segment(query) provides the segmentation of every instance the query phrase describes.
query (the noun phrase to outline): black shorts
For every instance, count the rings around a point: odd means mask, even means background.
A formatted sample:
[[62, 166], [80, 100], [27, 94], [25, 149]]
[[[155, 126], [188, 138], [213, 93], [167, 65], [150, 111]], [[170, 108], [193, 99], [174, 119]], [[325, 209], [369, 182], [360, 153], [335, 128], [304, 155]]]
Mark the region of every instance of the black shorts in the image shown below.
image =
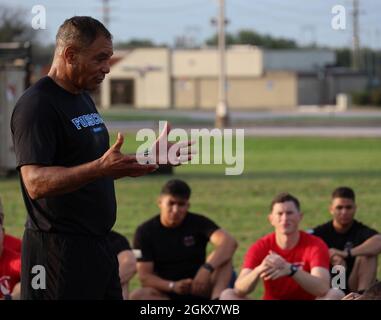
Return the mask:
[[109, 244], [107, 237], [97, 237], [39, 232], [26, 229], [24, 233], [22, 249], [21, 294], [21, 299], [34, 300], [55, 300], [59, 299], [72, 300], [87, 299], [85, 300], [115, 299], [122, 300], [122, 292], [120, 283], [118, 261]]

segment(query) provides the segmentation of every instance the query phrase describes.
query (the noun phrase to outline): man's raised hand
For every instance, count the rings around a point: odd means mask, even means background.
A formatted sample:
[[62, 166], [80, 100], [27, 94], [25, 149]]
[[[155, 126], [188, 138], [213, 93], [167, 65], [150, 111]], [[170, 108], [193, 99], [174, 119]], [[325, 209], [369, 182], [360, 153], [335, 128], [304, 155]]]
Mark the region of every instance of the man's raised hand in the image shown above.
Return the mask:
[[149, 150], [150, 156], [146, 157], [149, 159], [149, 163], [165, 164], [169, 164], [173, 166], [177, 166], [189, 161], [192, 159], [192, 155], [196, 152], [190, 147], [196, 142], [192, 141], [183, 141], [175, 143], [168, 141], [168, 136], [171, 130], [170, 124], [167, 121], [164, 127], [158, 138], [152, 146], [150, 152]]
[[104, 154], [99, 160], [99, 165], [102, 176], [107, 176], [112, 177], [116, 179], [127, 176], [136, 177], [144, 175], [154, 171], [159, 167], [155, 164], [139, 164], [137, 161], [136, 156], [132, 155], [124, 155], [121, 151], [122, 146], [124, 142], [124, 138], [122, 134], [118, 132], [117, 140]]

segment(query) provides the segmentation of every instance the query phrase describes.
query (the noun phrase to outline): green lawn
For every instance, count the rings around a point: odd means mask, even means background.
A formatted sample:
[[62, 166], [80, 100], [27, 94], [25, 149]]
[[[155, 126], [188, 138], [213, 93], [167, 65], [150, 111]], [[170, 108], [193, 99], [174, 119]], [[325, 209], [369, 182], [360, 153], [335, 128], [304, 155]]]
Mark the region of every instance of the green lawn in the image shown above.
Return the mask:
[[[327, 210], [331, 191], [339, 185], [347, 185], [353, 187], [357, 194], [358, 210], [357, 217], [365, 223], [381, 231], [380, 203], [381, 177], [381, 141], [377, 139], [268, 138], [251, 138], [245, 138], [245, 170], [242, 176], [225, 176], [223, 165], [185, 165], [175, 169], [175, 177], [186, 180], [193, 189], [191, 210], [207, 215], [237, 238], [239, 246], [234, 258], [234, 266], [239, 269], [245, 252], [251, 243], [271, 230], [266, 218], [270, 201], [275, 194], [282, 191], [288, 191], [300, 198], [305, 215], [301, 228], [307, 228], [322, 223], [330, 218]], [[118, 217], [115, 229], [132, 239], [135, 228], [142, 222], [157, 212], [155, 201], [161, 186], [169, 177], [165, 176], [150, 176], [142, 178], [130, 178], [118, 180], [116, 184], [118, 207]], [[25, 211], [21, 196], [17, 178], [0, 180], [0, 192], [6, 212], [6, 227], [9, 232], [21, 237], [25, 215]], [[131, 136], [127, 137], [130, 151], [134, 150], [138, 144], [130, 142], [135, 138]], [[136, 278], [132, 282], [132, 287], [138, 286]], [[381, 267], [377, 273], [381, 279]], [[260, 291], [253, 296], [259, 297]]]

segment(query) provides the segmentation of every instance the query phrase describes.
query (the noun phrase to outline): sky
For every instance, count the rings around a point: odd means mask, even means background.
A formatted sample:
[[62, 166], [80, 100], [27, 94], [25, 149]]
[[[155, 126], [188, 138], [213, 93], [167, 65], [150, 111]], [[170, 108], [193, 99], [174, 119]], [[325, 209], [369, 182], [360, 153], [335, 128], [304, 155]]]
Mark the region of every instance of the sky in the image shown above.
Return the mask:
[[[226, 16], [229, 21], [227, 32], [235, 32], [241, 29], [248, 29], [278, 37], [284, 37], [293, 39], [303, 46], [313, 43], [330, 47], [340, 47], [351, 46], [352, 38], [352, 20], [351, 16], [353, 0], [225, 0], [226, 6]], [[140, 38], [149, 39], [158, 44], [164, 44], [173, 45], [176, 37], [187, 35], [193, 39], [194, 43], [201, 44], [216, 32], [216, 27], [212, 25], [211, 19], [217, 16], [219, 0], [109, 0], [110, 6], [110, 21], [109, 28], [114, 37], [115, 41], [127, 41], [132, 38]], [[65, 19], [74, 15], [89, 15], [102, 20], [102, 0], [0, 0], [0, 5], [24, 8], [27, 15], [26, 19], [32, 20], [34, 15], [31, 11], [34, 5], [43, 5], [46, 10], [46, 30], [35, 30], [45, 43], [51, 43], [59, 26]], [[359, 24], [360, 30], [360, 45], [375, 48], [381, 49], [381, 0], [359, 0], [360, 6]], [[334, 5], [342, 5], [346, 10], [346, 30], [334, 30], [331, 26], [331, 21], [334, 15], [331, 11]]]

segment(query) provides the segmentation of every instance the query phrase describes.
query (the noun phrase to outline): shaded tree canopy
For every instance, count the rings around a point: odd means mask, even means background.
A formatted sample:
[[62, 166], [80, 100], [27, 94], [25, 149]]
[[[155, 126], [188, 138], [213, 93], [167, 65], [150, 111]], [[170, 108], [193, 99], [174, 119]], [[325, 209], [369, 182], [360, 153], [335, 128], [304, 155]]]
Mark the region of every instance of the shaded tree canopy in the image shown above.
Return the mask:
[[10, 8], [4, 5], [0, 5], [0, 42], [30, 41], [36, 39], [37, 33], [33, 29], [30, 24], [28, 17], [31, 19], [31, 15], [27, 10], [19, 8]]
[[[230, 33], [226, 33], [226, 44], [229, 45], [239, 44], [260, 46], [260, 47], [276, 49], [290, 49], [298, 47], [297, 42], [291, 39], [278, 38], [268, 35], [262, 35], [252, 30], [244, 29], [234, 34]], [[218, 36], [216, 33], [214, 36], [206, 40], [206, 45], [216, 45], [217, 43]]]

